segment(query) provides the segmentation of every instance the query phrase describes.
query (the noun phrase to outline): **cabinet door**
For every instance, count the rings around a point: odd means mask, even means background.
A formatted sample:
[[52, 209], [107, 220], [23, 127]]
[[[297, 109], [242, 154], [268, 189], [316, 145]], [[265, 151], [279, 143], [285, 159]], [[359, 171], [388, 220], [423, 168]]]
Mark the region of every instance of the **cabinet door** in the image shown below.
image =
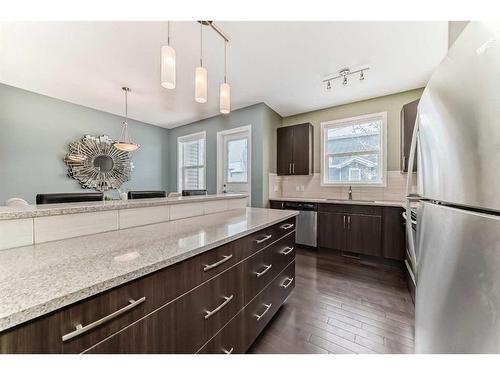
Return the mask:
[[291, 175], [291, 168], [293, 157], [293, 127], [282, 127], [277, 129], [277, 175]]
[[398, 207], [384, 207], [383, 214], [383, 254], [384, 258], [396, 259], [401, 261], [405, 259], [406, 238], [405, 229], [405, 223], [402, 216], [403, 209]]
[[347, 250], [346, 231], [346, 227], [347, 215], [340, 213], [318, 212], [318, 243], [320, 247], [342, 250]]
[[[410, 150], [413, 131], [416, 119], [419, 100], [416, 100], [403, 106], [401, 113], [401, 137], [402, 135], [401, 144], [401, 159], [401, 167], [403, 172], [408, 172], [408, 163]], [[416, 158], [413, 166], [413, 172], [417, 171], [416, 170]]]
[[381, 256], [381, 244], [382, 222], [381, 216], [349, 214], [347, 219], [348, 237], [348, 243], [349, 251], [362, 254], [374, 256]]
[[312, 127], [309, 123], [293, 126], [293, 144], [292, 151], [293, 149], [292, 174], [297, 175], [308, 175], [313, 172], [311, 167], [312, 155]]
[[152, 354], [159, 353], [193, 353], [197, 351], [242, 309], [243, 305], [243, 262], [176, 300], [161, 308], [116, 334], [99, 343], [87, 352], [92, 354], [102, 353], [111, 354], [148, 353]]

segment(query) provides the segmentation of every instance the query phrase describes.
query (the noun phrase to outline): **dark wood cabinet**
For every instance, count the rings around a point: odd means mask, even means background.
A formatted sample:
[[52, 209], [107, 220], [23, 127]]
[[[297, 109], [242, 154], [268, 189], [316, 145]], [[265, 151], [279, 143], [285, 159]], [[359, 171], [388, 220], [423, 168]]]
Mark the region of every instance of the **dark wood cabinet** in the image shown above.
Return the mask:
[[388, 207], [364, 205], [325, 204], [318, 204], [318, 243], [319, 247], [350, 252], [400, 261], [404, 260], [405, 248], [405, 239], [404, 222], [402, 218], [403, 209], [399, 207]]
[[402, 220], [403, 209], [399, 207], [384, 207], [383, 214], [383, 222], [384, 220], [383, 228], [383, 257], [403, 261], [405, 258], [406, 239], [405, 224], [403, 218]]
[[[411, 143], [414, 128], [417, 114], [419, 99], [418, 99], [403, 106], [401, 112], [401, 126], [401, 158], [400, 163], [402, 172], [408, 172], [408, 166]], [[413, 172], [415, 172], [417, 167], [416, 158], [415, 159], [413, 167]]]
[[313, 126], [309, 123], [305, 123], [297, 125], [281, 127], [277, 129], [277, 175], [308, 175], [313, 173]]
[[277, 175], [292, 175], [293, 150], [293, 132], [294, 130], [292, 126], [285, 127], [277, 128]]
[[322, 212], [318, 212], [318, 246], [325, 248], [329, 248], [348, 251], [347, 243], [346, 220], [346, 215], [341, 213]]
[[[290, 274], [290, 264], [294, 264], [295, 254], [295, 218], [291, 218], [130, 282], [0, 333], [0, 353], [195, 353], [233, 321], [242, 314], [246, 305], [253, 303], [256, 297], [278, 280], [282, 280], [286, 268]], [[240, 320], [237, 327], [228, 328], [228, 333], [222, 334], [220, 343], [225, 342], [237, 331], [238, 345], [234, 344], [237, 352], [246, 350], [251, 343], [246, 346], [246, 342], [255, 340], [257, 333], [244, 331], [245, 321]], [[273, 309], [268, 312], [270, 318], [284, 302], [283, 296], [274, 296], [272, 300]], [[65, 335], [78, 330], [78, 326], [94, 325], [92, 329], [82, 331], [74, 337], [65, 339]], [[287, 295], [293, 288], [293, 283], [285, 287]]]
[[378, 215], [355, 214], [352, 206], [334, 206], [345, 212], [318, 212], [318, 242], [320, 247], [334, 249], [368, 255], [377, 256], [381, 256], [382, 217]]
[[382, 216], [368, 215], [349, 214], [347, 217], [347, 229], [349, 244], [349, 251], [356, 253], [373, 256], [381, 256], [382, 222]]

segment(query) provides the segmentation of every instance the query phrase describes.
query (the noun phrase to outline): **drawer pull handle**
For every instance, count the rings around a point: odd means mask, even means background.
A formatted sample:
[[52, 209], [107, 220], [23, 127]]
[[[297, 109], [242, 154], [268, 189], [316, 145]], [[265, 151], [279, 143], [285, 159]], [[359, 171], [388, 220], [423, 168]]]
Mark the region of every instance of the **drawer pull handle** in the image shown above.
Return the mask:
[[263, 238], [259, 239], [256, 240], [256, 243], [259, 244], [264, 242], [268, 240], [273, 236], [269, 234], [270, 235], [265, 235]]
[[287, 255], [294, 250], [294, 247], [288, 247], [284, 248], [281, 252], [280, 250], [280, 254], [285, 255]]
[[227, 350], [223, 348], [222, 351], [224, 354], [232, 354], [234, 350], [234, 347], [233, 347], [229, 350]]
[[[284, 287], [282, 288], [287, 289], [292, 283], [294, 279], [295, 278], [287, 278], [283, 283], [282, 285], [281, 283], [281, 287]], [[288, 280], [288, 284], [287, 282]]]
[[225, 306], [233, 299], [234, 295], [232, 295], [228, 297], [224, 297], [224, 302], [216, 308], [214, 310], [210, 311], [206, 310], [206, 315], [203, 317], [206, 319], [210, 318], [212, 316], [222, 309]]
[[272, 264], [268, 265], [263, 266], [266, 268], [263, 271], [259, 272], [255, 272], [257, 278], [259, 278], [269, 271], [272, 267]]
[[295, 224], [287, 223], [282, 225], [281, 224], [280, 228], [286, 230], [287, 230], [293, 227], [294, 225]]
[[223, 256], [223, 258], [221, 260], [214, 263], [213, 264], [205, 265], [203, 269], [205, 271], [207, 271], [216, 267], [224, 263], [233, 257], [233, 255], [231, 254], [229, 255]]
[[69, 333], [62, 336], [62, 341], [64, 342], [80, 335], [109, 321], [130, 310], [143, 303], [146, 299], [145, 296], [137, 300], [130, 299], [128, 305], [106, 316], [85, 326], [78, 324], [75, 326], [75, 330]]
[[266, 308], [264, 312], [260, 315], [256, 314], [254, 314], [254, 316], [258, 322], [262, 317], [264, 317], [265, 316], [272, 306], [272, 303], [268, 304], [264, 304], [264, 305]]

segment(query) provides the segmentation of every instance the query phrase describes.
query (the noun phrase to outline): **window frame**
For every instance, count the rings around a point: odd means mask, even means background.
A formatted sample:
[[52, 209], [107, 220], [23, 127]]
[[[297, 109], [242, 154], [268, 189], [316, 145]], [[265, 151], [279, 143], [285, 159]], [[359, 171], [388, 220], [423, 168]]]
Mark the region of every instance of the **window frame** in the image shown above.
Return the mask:
[[[201, 131], [203, 132], [199, 132], [177, 137], [177, 184], [178, 192], [181, 193], [183, 189], [184, 171], [186, 168], [191, 169], [198, 169], [203, 167], [203, 187], [198, 189], [206, 189], [206, 172], [207, 166], [206, 151], [206, 131]], [[203, 158], [203, 164], [198, 165], [194, 166], [184, 167], [183, 163], [184, 161], [183, 148], [183, 144], [189, 142], [199, 140], [203, 140], [204, 147], [203, 148], [204, 153]]]
[[[387, 112], [379, 112], [329, 121], [320, 122], [320, 186], [351, 186], [386, 187], [387, 179]], [[382, 118], [382, 125], [380, 131], [380, 136], [379, 167], [380, 180], [375, 182], [357, 181], [341, 181], [331, 182], [327, 180], [328, 174], [328, 167], [329, 163], [328, 158], [330, 154], [325, 154], [325, 132], [329, 129], [348, 126], [354, 123], [367, 120], [373, 118]], [[353, 155], [359, 154], [363, 154], [363, 152], [353, 153]]]

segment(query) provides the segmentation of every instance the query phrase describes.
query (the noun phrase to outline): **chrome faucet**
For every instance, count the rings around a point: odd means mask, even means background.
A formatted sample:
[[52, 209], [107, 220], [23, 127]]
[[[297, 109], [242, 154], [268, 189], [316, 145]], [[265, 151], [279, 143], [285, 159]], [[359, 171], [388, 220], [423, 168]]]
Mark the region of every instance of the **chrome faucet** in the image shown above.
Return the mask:
[[348, 193], [348, 199], [351, 200], [352, 200], [352, 188], [353, 187], [349, 186]]

